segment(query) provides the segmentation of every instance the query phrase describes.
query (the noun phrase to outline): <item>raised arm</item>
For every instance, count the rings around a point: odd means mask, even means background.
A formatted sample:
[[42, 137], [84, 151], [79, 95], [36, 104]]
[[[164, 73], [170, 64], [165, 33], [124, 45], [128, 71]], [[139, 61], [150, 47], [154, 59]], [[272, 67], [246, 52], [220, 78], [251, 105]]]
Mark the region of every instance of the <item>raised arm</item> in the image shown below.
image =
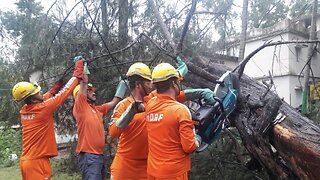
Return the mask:
[[64, 82], [62, 78], [56, 82], [55, 83], [52, 88], [51, 88], [43, 95], [44, 99], [45, 100], [46, 100], [54, 96], [63, 88], [66, 83]]
[[54, 96], [50, 98], [45, 101], [44, 102], [46, 106], [46, 110], [49, 112], [52, 112], [60, 106], [68, 97], [73, 91], [75, 87], [79, 84], [79, 82], [83, 77], [84, 64], [85, 60], [83, 59], [76, 61], [74, 70], [73, 75], [73, 76], [59, 92]]

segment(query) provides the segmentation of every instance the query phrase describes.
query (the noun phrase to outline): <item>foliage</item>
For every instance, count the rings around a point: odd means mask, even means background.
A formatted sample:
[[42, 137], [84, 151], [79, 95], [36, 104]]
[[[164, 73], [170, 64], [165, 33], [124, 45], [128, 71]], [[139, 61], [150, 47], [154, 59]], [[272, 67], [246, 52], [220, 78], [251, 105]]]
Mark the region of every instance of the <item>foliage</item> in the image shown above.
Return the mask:
[[8, 129], [0, 129], [0, 165], [7, 167], [11, 166], [18, 162], [18, 158], [13, 157], [15, 156], [19, 157], [21, 153], [21, 130], [19, 129], [14, 129], [10, 128]]
[[307, 114], [306, 115], [308, 118], [314, 120], [318, 125], [320, 122], [320, 101], [318, 100], [314, 100], [316, 101], [312, 101], [309, 103], [310, 107], [310, 112]]
[[15, 79], [19, 79], [21, 78], [19, 75], [19, 70], [13, 63], [7, 62], [0, 58], [0, 75], [1, 79], [0, 84], [0, 126], [9, 127], [13, 125], [19, 124], [19, 110], [20, 106], [12, 100], [11, 92], [11, 88], [13, 87]]
[[293, 0], [295, 1], [290, 1], [290, 9], [289, 14], [291, 18], [298, 18], [304, 15], [311, 15], [312, 11], [312, 0]]
[[16, 57], [16, 62], [19, 63], [19, 67], [25, 71], [22, 71], [25, 80], [27, 80], [31, 70], [32, 71], [35, 69], [40, 69], [43, 62], [40, 60], [44, 59], [45, 53], [53, 33], [54, 27], [51, 21], [45, 15], [41, 13], [42, 8], [39, 4], [34, 2], [34, 0], [28, 1], [20, 1], [16, 4], [19, 11], [13, 12], [14, 11], [5, 12], [1, 19], [2, 22], [8, 34], [14, 39], [18, 39], [19, 46], [18, 53]]
[[68, 148], [66, 149], [69, 153], [70, 154], [66, 157], [68, 158], [61, 158], [59, 161], [57, 160], [50, 161], [53, 162], [53, 166], [55, 170], [53, 171], [53, 175], [59, 174], [60, 172], [64, 172], [70, 174], [70, 175], [75, 174], [79, 174], [80, 172], [80, 170], [78, 164], [78, 157], [75, 151], [76, 149], [77, 141], [73, 140], [68, 143]]
[[[261, 179], [268, 179], [266, 174], [262, 169], [254, 170], [249, 170], [245, 164], [250, 160], [250, 156], [242, 144], [238, 133], [237, 131], [232, 133], [236, 136], [234, 142], [230, 137], [223, 133], [221, 137], [204, 151], [200, 153], [192, 153], [192, 167], [190, 175], [190, 179], [221, 179], [225, 180], [232, 179], [242, 180]], [[241, 158], [243, 162], [241, 162], [239, 158]]]
[[288, 10], [288, 8], [285, 4], [284, 0], [265, 0], [261, 1], [250, 1], [250, 10], [251, 8], [249, 15], [249, 26], [251, 27], [258, 28], [262, 28], [269, 27], [277, 23], [286, 18]]

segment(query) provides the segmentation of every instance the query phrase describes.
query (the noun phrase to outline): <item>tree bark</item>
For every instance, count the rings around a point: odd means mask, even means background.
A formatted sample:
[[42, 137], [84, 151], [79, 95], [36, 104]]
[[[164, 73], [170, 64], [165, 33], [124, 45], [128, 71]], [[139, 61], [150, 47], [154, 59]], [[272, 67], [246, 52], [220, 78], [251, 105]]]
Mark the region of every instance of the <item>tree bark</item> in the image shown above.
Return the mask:
[[160, 28], [166, 39], [173, 50], [177, 49], [176, 48], [176, 45], [172, 37], [171, 36], [167, 26], [164, 22], [153, 0], [148, 0], [150, 6], [153, 11], [156, 18], [160, 26]]
[[[304, 81], [303, 92], [302, 109], [302, 113], [305, 114], [308, 112], [308, 105], [309, 89], [309, 85], [310, 69], [312, 57], [314, 53], [314, 44], [309, 44], [308, 48], [308, 52], [306, 60], [307, 64], [307, 65], [304, 72]], [[318, 0], [314, 0], [313, 3], [313, 8], [311, 21], [311, 25], [309, 35], [309, 40], [315, 40], [317, 35], [317, 16]]]
[[122, 47], [126, 45], [128, 41], [128, 25], [129, 13], [128, 4], [128, 0], [118, 0], [119, 16], [119, 29], [118, 33], [119, 41], [119, 47]]
[[182, 51], [183, 42], [187, 32], [189, 28], [190, 21], [196, 9], [197, 1], [198, 0], [192, 0], [192, 5], [190, 10], [187, 16], [182, 30], [181, 37], [176, 49], [176, 54], [181, 53]]
[[107, 23], [108, 19], [107, 16], [108, 18], [107, 4], [106, 0], [101, 0], [101, 8], [102, 24], [102, 34], [103, 38], [107, 39], [108, 37], [109, 28], [108, 23], [108, 21]]
[[242, 29], [240, 43], [239, 52], [239, 56], [238, 60], [241, 61], [244, 59], [245, 50], [246, 40], [246, 35], [248, 19], [248, 0], [243, 0], [242, 18]]

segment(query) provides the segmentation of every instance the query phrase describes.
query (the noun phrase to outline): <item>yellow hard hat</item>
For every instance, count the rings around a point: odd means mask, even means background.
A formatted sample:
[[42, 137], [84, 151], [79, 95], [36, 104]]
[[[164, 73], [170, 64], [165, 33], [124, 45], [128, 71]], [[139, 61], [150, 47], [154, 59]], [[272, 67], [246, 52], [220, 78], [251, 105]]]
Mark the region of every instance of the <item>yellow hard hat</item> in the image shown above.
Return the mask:
[[168, 80], [169, 78], [174, 77], [178, 78], [178, 80], [182, 80], [182, 78], [180, 74], [171, 64], [167, 63], [160, 63], [153, 69], [152, 76], [152, 83], [155, 83]]
[[149, 67], [145, 64], [140, 62], [136, 63], [135, 63], [130, 66], [126, 75], [128, 77], [135, 75], [138, 75], [148, 80], [151, 80], [151, 71]]
[[[73, 91], [73, 97], [75, 97], [80, 88], [80, 85], [77, 85]], [[95, 89], [91, 83], [88, 83], [88, 89], [90, 89], [95, 92], [96, 91], [96, 87]]]
[[40, 90], [41, 92], [41, 88], [37, 83], [23, 82], [18, 82], [12, 89], [12, 94], [14, 98], [15, 101], [20, 102], [31, 96], [37, 94]]

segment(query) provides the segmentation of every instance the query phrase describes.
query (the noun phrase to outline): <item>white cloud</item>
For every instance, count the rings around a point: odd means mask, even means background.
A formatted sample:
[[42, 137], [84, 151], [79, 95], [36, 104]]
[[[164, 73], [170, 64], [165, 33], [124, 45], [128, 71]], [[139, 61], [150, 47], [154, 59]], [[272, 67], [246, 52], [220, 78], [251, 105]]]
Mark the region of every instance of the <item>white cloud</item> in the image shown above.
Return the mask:
[[15, 1], [11, 0], [0, 0], [0, 10], [3, 11], [14, 10], [15, 8], [15, 4], [14, 6]]

